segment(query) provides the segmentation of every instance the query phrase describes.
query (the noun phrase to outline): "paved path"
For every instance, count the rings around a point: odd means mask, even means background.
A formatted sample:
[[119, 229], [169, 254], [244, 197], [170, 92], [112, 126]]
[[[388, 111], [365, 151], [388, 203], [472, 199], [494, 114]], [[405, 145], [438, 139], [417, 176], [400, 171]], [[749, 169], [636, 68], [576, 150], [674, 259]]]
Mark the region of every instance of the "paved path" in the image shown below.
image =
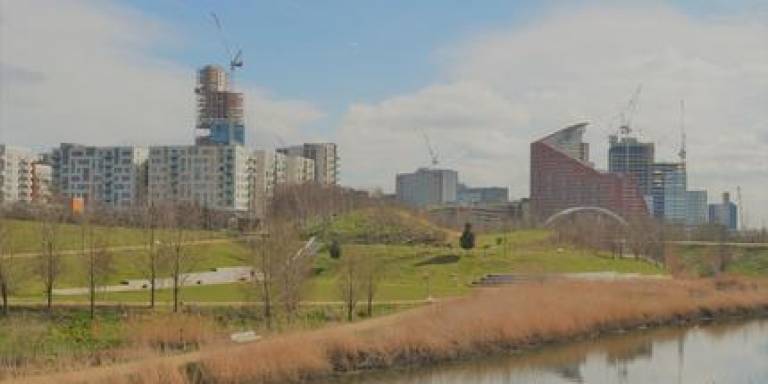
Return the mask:
[[[212, 244], [217, 244], [230, 243], [238, 240], [239, 239], [227, 238], [223, 238], [219, 239], [212, 239], [188, 241], [183, 243], [183, 246], [194, 246]], [[141, 251], [146, 250], [146, 245], [127, 245], [123, 246], [119, 246], [109, 247], [108, 250], [114, 252]], [[10, 255], [8, 257], [17, 258], [32, 258], [40, 256], [42, 252], [23, 252]], [[64, 250], [58, 251], [59, 255], [65, 256], [72, 255], [79, 255], [83, 252], [80, 248], [75, 250]]]
[[708, 241], [669, 241], [668, 243], [680, 245], [706, 246], [716, 246], [725, 245], [730, 247], [747, 248], [768, 248], [768, 243], [741, 243], [731, 242], [723, 243]]
[[488, 286], [516, 284], [534, 282], [541, 282], [561, 279], [565, 279], [587, 281], [611, 281], [634, 280], [651, 280], [668, 279], [672, 277], [658, 274], [651, 275], [647, 275], [635, 273], [623, 273], [607, 271], [605, 272], [564, 273], [538, 274], [515, 273], [503, 274], [488, 274], [472, 284], [476, 286]]
[[[262, 278], [261, 274], [254, 271], [253, 267], [245, 266], [236, 266], [232, 267], [223, 267], [215, 268], [209, 271], [185, 273], [180, 276], [181, 287], [192, 286], [227, 284], [241, 282], [247, 282]], [[125, 280], [119, 285], [106, 286], [98, 289], [99, 292], [118, 292], [147, 291], [151, 285], [149, 279], [132, 279]], [[65, 288], [53, 290], [54, 295], [83, 295], [89, 292], [88, 287], [79, 287], [77, 288]], [[173, 287], [173, 279], [169, 277], [155, 279], [156, 289], [168, 289]]]

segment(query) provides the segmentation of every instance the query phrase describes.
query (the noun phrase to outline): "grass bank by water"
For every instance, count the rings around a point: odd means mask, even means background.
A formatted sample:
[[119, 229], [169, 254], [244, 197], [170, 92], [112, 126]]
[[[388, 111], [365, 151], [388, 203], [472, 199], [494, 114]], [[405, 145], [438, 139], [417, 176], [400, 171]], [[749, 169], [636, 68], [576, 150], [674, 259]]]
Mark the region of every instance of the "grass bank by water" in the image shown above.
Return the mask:
[[[768, 283], [764, 280], [728, 279], [600, 282], [560, 281], [519, 285], [506, 288], [482, 289], [469, 296], [438, 303], [407, 312], [340, 326], [275, 335], [254, 344], [204, 347], [193, 356], [179, 360], [156, 359], [133, 363], [131, 370], [123, 366], [102, 368], [98, 375], [88, 371], [67, 376], [73, 382], [124, 382], [233, 383], [281, 383], [306, 382], [354, 371], [434, 364], [438, 362], [524, 349], [586, 337], [595, 337], [606, 332], [669, 324], [682, 324], [731, 315], [768, 315]], [[68, 381], [56, 379], [60, 384]]]

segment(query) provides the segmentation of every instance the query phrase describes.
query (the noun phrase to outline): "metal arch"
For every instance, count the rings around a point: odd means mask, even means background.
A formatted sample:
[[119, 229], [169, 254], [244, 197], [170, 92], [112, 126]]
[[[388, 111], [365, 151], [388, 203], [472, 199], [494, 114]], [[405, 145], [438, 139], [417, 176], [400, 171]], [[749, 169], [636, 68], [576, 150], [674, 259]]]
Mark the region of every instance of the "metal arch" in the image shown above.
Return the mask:
[[585, 211], [590, 212], [595, 212], [604, 214], [612, 218], [618, 222], [625, 227], [629, 227], [629, 223], [623, 218], [619, 215], [612, 211], [605, 208], [592, 206], [579, 206], [565, 209], [549, 217], [544, 223], [544, 227], [550, 226], [553, 222], [562, 217], [573, 213]]

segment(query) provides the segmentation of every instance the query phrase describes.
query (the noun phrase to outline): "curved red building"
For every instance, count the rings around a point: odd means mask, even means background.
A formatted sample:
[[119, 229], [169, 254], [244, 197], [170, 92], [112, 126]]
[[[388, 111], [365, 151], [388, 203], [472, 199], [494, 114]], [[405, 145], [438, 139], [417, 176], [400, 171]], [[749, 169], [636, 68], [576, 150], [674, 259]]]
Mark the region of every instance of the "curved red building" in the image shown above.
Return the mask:
[[583, 135], [589, 123], [581, 123], [564, 128], [531, 144], [531, 184], [531, 207], [534, 217], [541, 221], [565, 209], [582, 206], [602, 207], [610, 210], [627, 219], [638, 215], [645, 216], [648, 212], [645, 201], [638, 188], [637, 182], [630, 175], [597, 171], [589, 160], [589, 145], [583, 142]]

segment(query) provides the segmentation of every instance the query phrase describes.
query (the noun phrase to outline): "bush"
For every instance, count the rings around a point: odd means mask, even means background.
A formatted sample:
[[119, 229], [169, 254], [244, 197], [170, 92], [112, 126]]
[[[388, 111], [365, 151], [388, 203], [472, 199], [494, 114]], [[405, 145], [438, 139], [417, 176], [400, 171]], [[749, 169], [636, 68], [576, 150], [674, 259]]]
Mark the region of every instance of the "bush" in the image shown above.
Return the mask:
[[334, 259], [338, 259], [341, 257], [342, 251], [339, 241], [334, 239], [331, 243], [329, 247], [329, 253], [330, 257]]
[[469, 250], [475, 248], [475, 236], [473, 232], [472, 233], [472, 228], [470, 223], [466, 223], [464, 230], [460, 238], [459, 243], [462, 249]]

